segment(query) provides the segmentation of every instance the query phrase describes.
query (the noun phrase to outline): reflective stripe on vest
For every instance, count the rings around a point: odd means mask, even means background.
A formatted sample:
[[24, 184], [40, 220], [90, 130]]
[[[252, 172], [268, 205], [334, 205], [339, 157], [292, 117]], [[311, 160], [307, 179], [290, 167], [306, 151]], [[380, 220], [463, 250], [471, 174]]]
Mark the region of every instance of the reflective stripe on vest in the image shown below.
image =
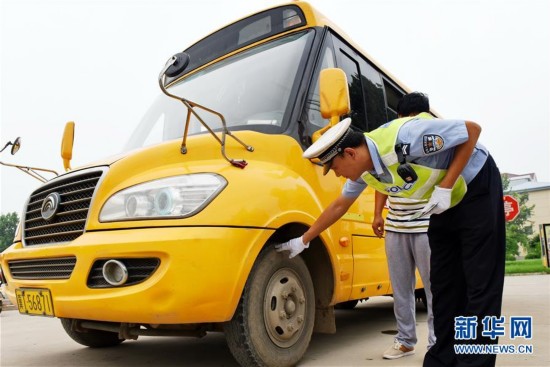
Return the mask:
[[[395, 152], [395, 145], [398, 133], [400, 129], [405, 123], [414, 119], [431, 119], [432, 117], [427, 113], [422, 113], [416, 116], [396, 119], [384, 127], [379, 128], [364, 134], [374, 142], [383, 163], [386, 167], [392, 177], [392, 183], [382, 183], [367, 171], [361, 176], [364, 181], [378, 191], [389, 195], [414, 199], [429, 199], [436, 185], [442, 181], [446, 174], [447, 170], [431, 168], [411, 163], [408, 164], [415, 170], [418, 177], [417, 181], [411, 183], [407, 183], [398, 175], [397, 170], [399, 164], [397, 155]], [[467, 192], [467, 186], [463, 177], [459, 176], [452, 189], [451, 198], [451, 208], [459, 203]]]

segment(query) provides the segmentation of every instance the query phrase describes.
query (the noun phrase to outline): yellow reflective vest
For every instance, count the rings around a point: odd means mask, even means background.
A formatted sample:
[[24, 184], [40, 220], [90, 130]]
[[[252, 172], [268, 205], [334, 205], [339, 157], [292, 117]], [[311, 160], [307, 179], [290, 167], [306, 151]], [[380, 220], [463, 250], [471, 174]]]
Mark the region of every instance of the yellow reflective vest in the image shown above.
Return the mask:
[[[436, 185], [440, 183], [446, 174], [447, 169], [436, 169], [411, 163], [409, 163], [416, 173], [418, 178], [415, 182], [409, 183], [405, 182], [397, 173], [397, 169], [400, 163], [397, 156], [395, 149], [398, 133], [402, 126], [410, 120], [419, 118], [428, 119], [433, 118], [427, 113], [423, 113], [413, 117], [407, 117], [396, 119], [383, 128], [376, 129], [370, 132], [365, 134], [375, 145], [383, 163], [392, 177], [392, 182], [388, 183], [381, 182], [369, 172], [365, 172], [361, 177], [368, 185], [383, 193], [393, 196], [415, 199], [429, 199]], [[451, 200], [451, 208], [459, 203], [467, 192], [467, 185], [463, 177], [459, 176], [452, 189]]]

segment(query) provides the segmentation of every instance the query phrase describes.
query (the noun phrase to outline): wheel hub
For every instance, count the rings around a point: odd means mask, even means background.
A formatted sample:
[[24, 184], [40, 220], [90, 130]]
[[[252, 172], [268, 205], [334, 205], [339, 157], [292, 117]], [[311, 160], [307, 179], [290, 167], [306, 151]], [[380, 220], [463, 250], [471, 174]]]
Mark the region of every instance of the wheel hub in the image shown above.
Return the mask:
[[274, 273], [270, 280], [266, 289], [264, 304], [264, 321], [266, 329], [271, 340], [277, 345], [281, 347], [290, 347], [298, 340], [303, 330], [303, 326], [306, 309], [306, 300], [303, 285], [297, 275], [290, 269], [281, 269]]
[[292, 300], [287, 300], [285, 303], [284, 307], [285, 311], [288, 315], [292, 315], [295, 313], [296, 309], [296, 305], [294, 301]]

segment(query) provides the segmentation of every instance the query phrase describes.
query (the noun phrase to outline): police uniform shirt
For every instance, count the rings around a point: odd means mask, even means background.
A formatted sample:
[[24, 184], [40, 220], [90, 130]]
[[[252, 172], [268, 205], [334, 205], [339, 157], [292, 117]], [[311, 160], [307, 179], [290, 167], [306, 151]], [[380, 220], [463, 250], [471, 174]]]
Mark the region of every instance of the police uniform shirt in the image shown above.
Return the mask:
[[[425, 119], [417, 118], [406, 122], [398, 132], [396, 144], [409, 144], [409, 153], [406, 157], [407, 162], [437, 169], [447, 169], [453, 157], [455, 147], [467, 141], [468, 134], [464, 120]], [[468, 184], [482, 168], [489, 154], [486, 148], [478, 142], [467, 164], [461, 173]], [[366, 137], [367, 146], [373, 162], [374, 170], [369, 172], [381, 182], [392, 182], [392, 178], [382, 161], [374, 143], [370, 138]], [[347, 179], [341, 194], [347, 197], [357, 197], [368, 185], [360, 178], [355, 181]], [[392, 122], [379, 126], [379, 130], [385, 128]]]

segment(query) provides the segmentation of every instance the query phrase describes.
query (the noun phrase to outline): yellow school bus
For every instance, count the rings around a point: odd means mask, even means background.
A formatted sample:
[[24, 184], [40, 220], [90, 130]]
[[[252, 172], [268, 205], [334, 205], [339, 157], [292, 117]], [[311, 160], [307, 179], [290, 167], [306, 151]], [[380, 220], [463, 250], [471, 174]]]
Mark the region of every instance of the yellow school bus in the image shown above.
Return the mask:
[[58, 317], [67, 333], [77, 342], [90, 347], [113, 346], [141, 335], [204, 336], [207, 332], [222, 331], [235, 358], [241, 365], [290, 366], [296, 364], [306, 351], [313, 332], [335, 332], [335, 306], [352, 307], [360, 300], [391, 293], [383, 242], [372, 231], [374, 195], [369, 187], [341, 219], [312, 242], [309, 249], [293, 259], [274, 250], [274, 245], [302, 234], [340, 192], [344, 181], [331, 173], [323, 177], [320, 163], [303, 159], [301, 154], [324, 129], [349, 115], [356, 128], [367, 132], [396, 117], [397, 102], [408, 90], [356, 46], [333, 24], [306, 2], [294, 1], [247, 16], [207, 36], [170, 59], [158, 75], [161, 93], [137, 126], [122, 154], [70, 170], [73, 128], [69, 123], [61, 148], [67, 172], [43, 184], [28, 198], [21, 224], [12, 246], [2, 253], [1, 266], [5, 292], [23, 314]]

